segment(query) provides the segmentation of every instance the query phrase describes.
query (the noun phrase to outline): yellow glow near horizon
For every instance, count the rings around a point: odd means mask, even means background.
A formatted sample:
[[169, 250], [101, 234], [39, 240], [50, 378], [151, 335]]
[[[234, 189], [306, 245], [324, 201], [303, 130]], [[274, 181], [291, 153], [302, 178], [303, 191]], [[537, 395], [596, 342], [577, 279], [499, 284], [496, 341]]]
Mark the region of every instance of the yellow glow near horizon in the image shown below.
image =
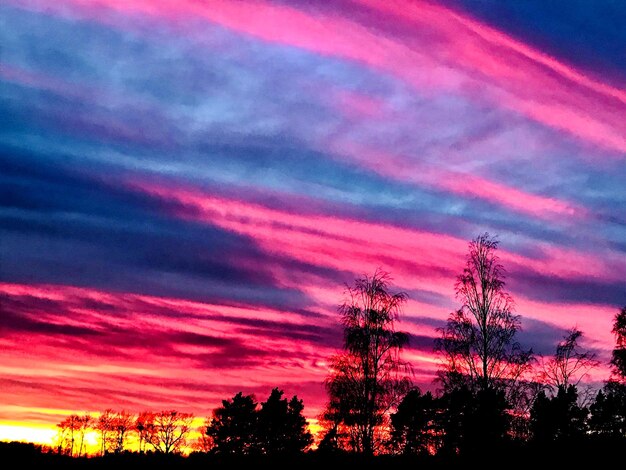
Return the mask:
[[22, 423], [7, 421], [0, 421], [0, 441], [13, 441], [28, 442], [45, 445], [52, 445], [57, 431], [56, 426], [51, 424], [44, 424]]
[[[42, 423], [32, 423], [12, 421], [0, 421], [0, 441], [10, 442], [14, 441], [38, 444], [43, 445], [54, 446], [58, 430], [56, 424]], [[98, 432], [91, 430], [85, 434], [86, 453], [90, 455], [97, 455], [100, 449]], [[189, 435], [189, 445], [200, 436], [200, 430], [204, 425], [206, 419], [199, 417], [195, 417], [192, 423], [192, 430]], [[308, 422], [311, 433], [315, 436], [322, 430], [317, 419], [309, 419]], [[137, 450], [137, 442], [135, 436], [130, 436], [127, 444], [129, 450]], [[46, 410], [65, 415], [72, 414], [66, 410]], [[186, 453], [192, 450], [191, 444], [185, 449]], [[94, 416], [98, 416], [98, 413], [88, 413]]]

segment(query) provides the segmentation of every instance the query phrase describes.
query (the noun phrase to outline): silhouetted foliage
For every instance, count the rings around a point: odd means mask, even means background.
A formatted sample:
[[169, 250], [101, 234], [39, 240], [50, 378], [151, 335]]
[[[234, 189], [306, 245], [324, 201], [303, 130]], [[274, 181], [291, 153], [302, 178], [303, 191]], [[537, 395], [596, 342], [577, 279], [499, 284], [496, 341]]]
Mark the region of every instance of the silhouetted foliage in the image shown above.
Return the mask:
[[292, 455], [300, 453], [307, 449], [312, 443], [312, 436], [307, 426], [307, 421], [303, 414], [304, 404], [295, 395], [289, 400], [283, 398], [284, 391], [274, 388], [265, 402], [258, 408], [254, 396], [239, 393], [230, 400], [223, 400], [221, 407], [215, 409], [205, 431], [212, 444], [211, 453], [225, 455]]
[[587, 430], [586, 420], [588, 413], [587, 409], [578, 405], [578, 393], [574, 384], [567, 387], [559, 386], [556, 395], [552, 397], [547, 396], [545, 392], [540, 392], [531, 410], [531, 426], [533, 439], [540, 443], [548, 443], [556, 441], [566, 441], [579, 440], [584, 437]]
[[27, 464], [32, 462], [34, 460], [40, 459], [44, 454], [49, 453], [49, 449], [46, 450], [44, 446], [32, 443], [18, 442], [4, 442], [0, 441], [0, 460], [5, 466], [27, 468]]
[[505, 290], [505, 272], [496, 253], [499, 242], [486, 232], [470, 242], [466, 265], [456, 284], [456, 296], [462, 303], [461, 309], [450, 314], [445, 328], [440, 329], [441, 336], [436, 343], [436, 349], [444, 355], [445, 365], [439, 376], [445, 390], [466, 386], [472, 389], [480, 388], [484, 390], [491, 388], [512, 387], [530, 367], [532, 351], [522, 349], [514, 337], [520, 328], [519, 316], [513, 314], [513, 300]]
[[626, 382], [626, 305], [617, 313], [615, 317], [612, 331], [616, 339], [616, 345], [612, 353], [612, 358], [611, 363], [618, 380]]
[[382, 441], [379, 428], [384, 424], [390, 409], [399, 402], [400, 398], [410, 388], [410, 380], [401, 373], [408, 370], [408, 365], [400, 359], [400, 352], [408, 342], [408, 334], [396, 331], [394, 325], [401, 307], [408, 297], [405, 293], [390, 293], [388, 284], [390, 279], [388, 273], [378, 270], [373, 275], [356, 279], [353, 287], [347, 287], [348, 298], [339, 309], [344, 327], [344, 344], [345, 352], [332, 358], [331, 373], [325, 384], [330, 398], [325, 417], [333, 424], [331, 430], [340, 438], [343, 432], [349, 447], [354, 451], [372, 455]]
[[406, 455], [412, 455], [431, 454], [437, 451], [440, 445], [441, 431], [438, 421], [438, 417], [440, 413], [440, 402], [429, 392], [423, 395], [417, 387], [407, 393], [398, 406], [396, 412], [391, 414], [391, 435], [390, 444], [393, 451]]
[[327, 455], [342, 453], [345, 451], [341, 444], [339, 432], [339, 423], [335, 422], [327, 421], [324, 424], [322, 438], [318, 446], [318, 452], [322, 454]]
[[441, 446], [441, 452], [450, 455], [459, 453], [464, 446], [465, 441], [468, 435], [468, 423], [467, 418], [471, 413], [471, 406], [474, 398], [471, 390], [465, 386], [458, 386], [447, 391], [440, 397], [440, 402], [442, 410], [439, 421], [443, 434]]
[[241, 391], [231, 399], [222, 401], [222, 406], [214, 410], [212, 418], [206, 430], [206, 434], [213, 440], [213, 452], [217, 454], [236, 455], [247, 455], [260, 453], [260, 446], [257, 435], [257, 404], [253, 395], [244, 395]]
[[518, 383], [506, 389], [508, 412], [510, 423], [508, 433], [512, 440], [524, 442], [530, 440], [531, 435], [530, 412], [535, 401], [540, 392], [545, 390], [545, 384], [536, 380], [520, 380]]
[[85, 437], [87, 433], [90, 429], [93, 422], [92, 416], [87, 413], [78, 416], [78, 435], [79, 439], [78, 446], [78, 457], [82, 456], [85, 449]]
[[302, 414], [304, 407], [302, 401], [295, 396], [288, 400], [282, 398], [284, 392], [275, 387], [266, 402], [261, 403], [261, 407], [258, 413], [258, 438], [260, 450], [267, 455], [292, 455], [302, 452], [312, 444], [312, 434], [308, 431], [306, 418]]
[[80, 468], [108, 469], [113, 468], [158, 468], [230, 470], [238, 468], [346, 468], [369, 468], [386, 469], [405, 468], [428, 469], [457, 468], [475, 468], [478, 464], [487, 467], [541, 467], [548, 466], [554, 468], [585, 468], [592, 465], [598, 467], [610, 462], [615, 467], [623, 458], [623, 447], [615, 442], [590, 440], [578, 442], [569, 446], [556, 443], [547, 448], [528, 446], [503, 445], [491, 448], [483, 448], [479, 455], [460, 454], [456, 455], [414, 456], [384, 454], [367, 457], [360, 454], [342, 452], [331, 454], [321, 453], [316, 451], [289, 457], [245, 456], [235, 456], [227, 458], [221, 455], [193, 453], [186, 457], [177, 454], [149, 453], [145, 454], [126, 452], [119, 454], [107, 454], [103, 457], [91, 458], [77, 458], [51, 453], [33, 444], [0, 442], [0, 459], [11, 467], [22, 468], [61, 468], [65, 469]]
[[56, 437], [56, 444], [58, 454], [73, 456], [74, 454], [75, 434], [78, 427], [78, 415], [72, 414], [57, 424], [58, 431]]
[[110, 409], [103, 411], [94, 422], [94, 428], [100, 433], [100, 451], [101, 455], [108, 453], [120, 453], [124, 451], [131, 433], [135, 428], [135, 416], [126, 411], [116, 412]]
[[506, 439], [509, 427], [510, 417], [508, 410], [510, 406], [506, 399], [504, 391], [490, 388], [485, 390], [478, 390], [475, 395], [475, 405], [471, 410], [470, 419], [467, 428], [469, 432], [466, 441], [466, 446], [474, 451], [479, 452], [482, 446], [497, 445]]
[[484, 448], [500, 444], [506, 439], [510, 417], [507, 411], [508, 405], [503, 391], [490, 388], [473, 390], [465, 386], [461, 386], [445, 392], [440, 399], [441, 404], [440, 427], [443, 433], [443, 437], [441, 446], [444, 453], [449, 454], [480, 452]]
[[540, 378], [541, 382], [555, 391], [561, 387], [567, 390], [570, 385], [577, 386], [590, 370], [599, 364], [595, 358], [595, 354], [589, 351], [582, 351], [578, 343], [579, 339], [584, 335], [578, 328], [571, 328], [564, 337], [562, 341], [558, 343], [554, 356], [547, 360], [543, 360]]
[[626, 385], [615, 381], [608, 381], [602, 390], [598, 392], [595, 402], [590, 407], [590, 413], [589, 426], [592, 433], [599, 436], [614, 439], [626, 439]]

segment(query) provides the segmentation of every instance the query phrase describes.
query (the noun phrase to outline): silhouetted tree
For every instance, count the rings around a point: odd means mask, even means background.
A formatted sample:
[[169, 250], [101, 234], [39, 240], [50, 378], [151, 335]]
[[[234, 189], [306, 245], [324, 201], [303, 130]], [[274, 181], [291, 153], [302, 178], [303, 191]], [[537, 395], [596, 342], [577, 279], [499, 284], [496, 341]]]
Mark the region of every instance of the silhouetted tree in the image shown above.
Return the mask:
[[469, 431], [465, 441], [466, 446], [474, 452], [481, 453], [491, 445], [496, 445], [506, 439], [509, 428], [510, 418], [509, 410], [510, 406], [503, 389], [497, 389], [489, 388], [485, 390], [480, 389], [474, 393], [474, 399], [470, 408], [471, 412], [468, 417], [468, 423], [466, 427]]
[[155, 451], [166, 454], [177, 453], [186, 445], [186, 440], [191, 428], [193, 418], [193, 414], [184, 413], [174, 410], [164, 410], [154, 414], [153, 419], [153, 432], [151, 433], [149, 442]]
[[111, 449], [114, 453], [119, 453], [123, 452], [126, 446], [130, 433], [134, 429], [135, 421], [134, 416], [125, 410], [113, 414], [110, 421], [111, 439], [112, 444]]
[[392, 449], [396, 452], [406, 455], [433, 454], [440, 446], [441, 433], [437, 421], [439, 410], [439, 401], [433, 397], [431, 393], [422, 394], [419, 388], [414, 388], [407, 393], [398, 406], [396, 412], [391, 414], [391, 436], [390, 443]]
[[441, 451], [448, 454], [457, 454], [464, 448], [464, 444], [468, 434], [468, 418], [471, 414], [471, 407], [474, 402], [473, 392], [466, 386], [462, 385], [445, 391], [440, 399], [442, 413], [438, 418], [439, 424], [443, 432], [442, 445]]
[[626, 385], [615, 381], [610, 381], [605, 384], [602, 390], [598, 392], [595, 402], [590, 407], [590, 414], [589, 425], [591, 432], [597, 435], [614, 439], [626, 439]]
[[134, 428], [138, 438], [138, 449], [140, 453], [144, 453], [147, 445], [152, 441], [152, 436], [154, 433], [154, 413], [147, 411], [139, 413], [135, 419]]
[[561, 387], [566, 390], [572, 385], [577, 387], [580, 382], [592, 368], [596, 367], [599, 363], [595, 358], [595, 354], [589, 351], [582, 351], [577, 341], [584, 335], [578, 328], [572, 328], [567, 332], [562, 341], [558, 343], [554, 356], [548, 360], [543, 360], [540, 380], [554, 391], [558, 390]]
[[214, 410], [212, 418], [206, 429], [206, 433], [212, 440], [214, 446], [212, 450], [216, 454], [239, 455], [247, 455], [256, 454], [260, 452], [257, 431], [257, 422], [258, 418], [257, 405], [253, 395], [244, 395], [240, 392], [231, 399], [222, 401], [222, 406]]
[[58, 430], [57, 439], [57, 450], [59, 454], [73, 456], [76, 438], [80, 424], [80, 416], [73, 414], [68, 416], [59, 423], [57, 425]]
[[309, 447], [312, 441], [312, 434], [308, 431], [306, 419], [302, 413], [304, 407], [302, 402], [294, 395], [290, 401], [282, 398], [284, 392], [275, 387], [266, 402], [261, 403], [261, 407], [258, 413], [258, 438], [260, 450], [267, 455], [276, 455], [297, 454]]
[[548, 443], [556, 441], [570, 441], [584, 437], [587, 429], [586, 420], [588, 413], [587, 409], [578, 405], [578, 393], [575, 385], [570, 385], [566, 388], [559, 385], [556, 395], [552, 397], [547, 396], [543, 391], [539, 394], [531, 410], [531, 428], [534, 440], [541, 443]]
[[612, 353], [612, 358], [611, 363], [617, 380], [626, 383], [626, 305], [617, 313], [615, 317], [612, 331], [616, 339], [616, 345]]
[[626, 438], [626, 307], [623, 307], [615, 316], [612, 332], [615, 336], [616, 344], [612, 352], [611, 364], [613, 368], [613, 376], [605, 385], [601, 391], [597, 394], [595, 402], [590, 407], [591, 416], [589, 422], [591, 431], [597, 435], [621, 440]]
[[84, 451], [85, 437], [93, 422], [93, 418], [87, 413], [82, 415], [72, 414], [56, 425], [59, 429], [58, 444], [59, 453], [71, 456], [82, 456]]
[[95, 423], [95, 429], [99, 432], [100, 436], [100, 451], [101, 455], [105, 455], [105, 454], [110, 447], [110, 443], [112, 428], [112, 422], [114, 415], [114, 411], [110, 409], [107, 409], [99, 415]]
[[408, 334], [396, 331], [394, 325], [401, 307], [408, 297], [402, 292], [393, 294], [389, 290], [389, 275], [378, 269], [373, 275], [356, 279], [353, 287], [347, 287], [348, 299], [339, 308], [344, 328], [344, 352], [331, 359], [331, 374], [325, 383], [330, 399], [325, 416], [334, 424], [335, 433], [341, 425], [348, 432], [350, 447], [355, 451], [369, 455], [373, 454], [382, 439], [376, 432], [385, 421], [389, 411], [400, 399], [410, 386], [410, 380], [402, 375], [402, 371], [408, 371], [408, 365], [400, 359], [400, 352], [408, 342]]
[[436, 349], [444, 354], [445, 364], [444, 368], [440, 373], [440, 379], [446, 391], [465, 384], [473, 390], [477, 387], [483, 390], [491, 388], [513, 387], [530, 367], [532, 356], [532, 350], [523, 350], [515, 340], [515, 336], [520, 327], [519, 317], [513, 314], [513, 300], [505, 290], [505, 272], [496, 253], [498, 246], [496, 239], [485, 233], [470, 242], [466, 265], [456, 284], [456, 296], [463, 303], [460, 309], [450, 314], [445, 328], [440, 329], [441, 336], [436, 343]]
[[438, 427], [443, 431], [442, 444], [442, 451], [449, 454], [484, 453], [486, 449], [496, 446], [505, 439], [509, 425], [510, 416], [507, 412], [508, 404], [503, 390], [493, 388], [472, 390], [467, 385], [462, 385], [444, 392], [440, 399], [441, 407], [441, 412], [438, 416]]
[[292, 434], [288, 440], [288, 444], [286, 448], [287, 452], [293, 453], [306, 451], [311, 445], [313, 441], [313, 436], [309, 430], [307, 421], [303, 413], [304, 411], [304, 407], [303, 400], [299, 399], [294, 395], [290, 400], [288, 404], [287, 424], [287, 428], [291, 430]]

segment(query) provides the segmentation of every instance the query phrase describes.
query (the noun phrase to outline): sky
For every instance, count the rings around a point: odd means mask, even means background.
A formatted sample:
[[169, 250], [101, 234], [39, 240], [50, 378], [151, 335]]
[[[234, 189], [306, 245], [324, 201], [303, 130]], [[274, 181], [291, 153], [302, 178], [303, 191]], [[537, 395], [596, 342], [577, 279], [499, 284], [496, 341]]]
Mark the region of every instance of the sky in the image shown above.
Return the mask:
[[[314, 420], [324, 408], [328, 358], [342, 347], [338, 310], [347, 283], [380, 267], [392, 274], [392, 289], [410, 294], [397, 327], [410, 333], [411, 342], [403, 357], [413, 364], [415, 384], [429, 390], [439, 362], [432, 349], [437, 330], [459, 303], [454, 296], [455, 276], [462, 271], [469, 240], [484, 232], [498, 235], [508, 289], [522, 318], [521, 343], [547, 355], [569, 327], [584, 331], [583, 345], [607, 363], [612, 346], [611, 319], [626, 300], [626, 4], [617, 1], [457, 0], [444, 2], [352, 0], [341, 1], [119, 0], [4, 0], [0, 10], [0, 438], [49, 439], [56, 422], [75, 411], [175, 409], [203, 416], [240, 390], [264, 400], [274, 386], [304, 399], [306, 417]], [[593, 384], [609, 378], [604, 364], [586, 379]]]

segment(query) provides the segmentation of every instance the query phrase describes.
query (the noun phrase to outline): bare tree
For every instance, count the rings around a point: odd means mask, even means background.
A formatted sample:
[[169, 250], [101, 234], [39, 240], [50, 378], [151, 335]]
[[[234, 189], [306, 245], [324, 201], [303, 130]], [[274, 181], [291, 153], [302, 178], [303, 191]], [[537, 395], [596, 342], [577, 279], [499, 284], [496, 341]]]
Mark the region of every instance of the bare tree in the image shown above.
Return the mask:
[[444, 368], [439, 375], [445, 389], [451, 389], [463, 385], [484, 390], [504, 387], [510, 389], [530, 367], [532, 350], [524, 351], [514, 337], [520, 329], [519, 316], [513, 314], [513, 300], [505, 290], [505, 271], [497, 255], [498, 241], [486, 232], [470, 242], [466, 265], [456, 284], [456, 296], [462, 303], [461, 308], [449, 316], [446, 327], [440, 329], [441, 336], [436, 343], [437, 350], [443, 354], [445, 363]]
[[92, 415], [86, 413], [77, 417], [77, 427], [79, 443], [78, 452], [78, 457], [82, 456], [85, 449], [85, 437], [87, 433], [91, 428], [93, 421]]
[[149, 442], [155, 450], [166, 454], [177, 453], [185, 446], [187, 437], [192, 428], [192, 422], [194, 418], [192, 414], [184, 413], [174, 410], [165, 410], [154, 414], [153, 429]]
[[540, 374], [540, 380], [554, 392], [561, 387], [567, 390], [569, 385], [577, 386], [590, 370], [598, 366], [599, 362], [595, 358], [595, 354], [589, 351], [582, 351], [578, 343], [583, 334], [580, 330], [574, 327], [570, 329], [564, 337], [562, 341], [557, 344], [555, 355], [548, 360], [542, 361], [542, 370]]
[[66, 455], [73, 456], [76, 436], [79, 426], [79, 415], [73, 414], [64, 419], [59, 423], [57, 425], [58, 430], [57, 439], [58, 443], [57, 445], [58, 453]]
[[82, 415], [74, 414], [70, 415], [60, 422], [57, 426], [59, 430], [57, 438], [58, 442], [58, 452], [70, 456], [82, 456], [85, 448], [85, 436], [90, 429], [93, 422], [93, 419], [90, 414], [86, 413]]
[[146, 445], [152, 441], [152, 436], [154, 433], [154, 413], [147, 411], [139, 413], [135, 419], [134, 428], [138, 438], [138, 449], [140, 453], [144, 453], [146, 449]]
[[126, 411], [116, 412], [112, 417], [110, 430], [111, 430], [112, 451], [116, 453], [120, 453], [124, 451], [130, 432], [134, 429], [135, 419], [133, 415]]
[[95, 428], [100, 434], [100, 438], [101, 446], [100, 450], [103, 457], [107, 451], [109, 447], [110, 435], [111, 434], [112, 422], [114, 414], [113, 410], [107, 409], [99, 415], [96, 421]]
[[390, 275], [378, 269], [371, 277], [365, 276], [356, 280], [353, 287], [347, 286], [347, 299], [339, 308], [344, 328], [344, 352], [332, 358], [331, 374], [326, 381], [326, 387], [330, 398], [325, 417], [336, 424], [330, 430], [336, 433], [338, 426], [345, 428], [349, 434], [349, 442], [353, 450], [369, 455], [374, 453], [381, 441], [380, 427], [387, 422], [389, 410], [396, 405], [410, 386], [410, 379], [402, 374], [409, 371], [408, 364], [401, 360], [400, 352], [408, 342], [408, 334], [396, 331], [394, 325], [407, 296], [404, 292], [392, 294], [389, 289]]

